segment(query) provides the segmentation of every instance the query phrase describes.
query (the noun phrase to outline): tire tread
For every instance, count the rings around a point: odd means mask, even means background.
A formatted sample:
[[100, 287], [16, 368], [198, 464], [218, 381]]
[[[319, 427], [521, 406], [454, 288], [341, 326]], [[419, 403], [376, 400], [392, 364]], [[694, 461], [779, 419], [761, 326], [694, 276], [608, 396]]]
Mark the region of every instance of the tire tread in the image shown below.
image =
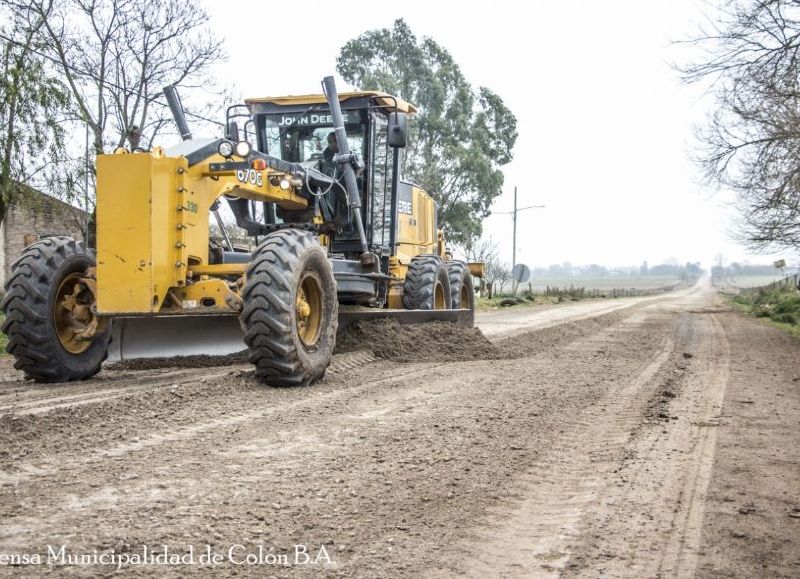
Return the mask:
[[6, 350], [16, 358], [14, 367], [24, 373], [26, 378], [41, 382], [61, 382], [85, 379], [97, 373], [107, 355], [107, 345], [110, 332], [97, 339], [106, 341], [101, 354], [94, 359], [85, 356], [80, 368], [68, 368], [64, 366], [52, 323], [48, 302], [51, 286], [58, 275], [58, 268], [69, 257], [83, 253], [94, 264], [94, 254], [83, 243], [66, 236], [56, 236], [43, 239], [27, 247], [12, 264], [13, 271], [5, 285], [5, 296], [0, 304], [5, 316], [2, 328], [8, 339]]
[[[250, 350], [249, 361], [255, 365], [255, 376], [267, 384], [277, 386], [294, 386], [311, 384], [325, 375], [305, 365], [293, 335], [294, 327], [292, 319], [295, 295], [292, 279], [304, 253], [315, 247], [319, 247], [315, 237], [309, 232], [288, 229], [271, 233], [255, 252], [247, 271], [247, 282], [243, 293], [244, 307], [240, 315], [240, 320], [245, 333], [244, 340]], [[321, 331], [328, 332], [332, 351], [338, 324], [338, 318], [335, 304], [328, 327], [323, 327]], [[335, 281], [332, 290], [335, 297]], [[333, 282], [332, 272], [330, 278]]]

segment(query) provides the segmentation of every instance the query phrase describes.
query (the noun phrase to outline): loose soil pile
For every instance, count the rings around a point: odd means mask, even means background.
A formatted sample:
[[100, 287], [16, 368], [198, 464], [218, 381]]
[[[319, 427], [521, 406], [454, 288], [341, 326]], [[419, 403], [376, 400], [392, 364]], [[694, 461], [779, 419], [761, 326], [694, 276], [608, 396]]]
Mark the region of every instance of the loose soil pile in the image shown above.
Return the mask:
[[355, 322], [340, 332], [337, 338], [337, 353], [341, 353], [369, 349], [378, 357], [401, 362], [436, 361], [462, 361], [478, 359], [498, 359], [506, 357], [500, 349], [489, 341], [477, 327], [472, 328], [447, 322], [434, 322], [410, 325], [401, 325], [396, 319], [384, 318], [383, 319]]

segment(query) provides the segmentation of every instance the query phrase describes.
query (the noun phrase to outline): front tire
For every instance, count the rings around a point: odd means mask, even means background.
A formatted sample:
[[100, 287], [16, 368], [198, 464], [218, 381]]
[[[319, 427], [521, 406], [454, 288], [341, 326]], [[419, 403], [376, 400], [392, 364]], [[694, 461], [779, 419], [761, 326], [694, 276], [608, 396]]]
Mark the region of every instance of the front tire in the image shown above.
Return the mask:
[[450, 285], [446, 267], [440, 257], [436, 255], [417, 255], [410, 262], [404, 283], [402, 301], [405, 309], [417, 310], [450, 309]]
[[70, 237], [50, 237], [30, 245], [14, 263], [11, 275], [5, 286], [6, 295], [0, 306], [6, 316], [1, 328], [8, 338], [6, 351], [16, 357], [15, 368], [24, 372], [26, 378], [45, 383], [88, 379], [97, 373], [106, 357], [111, 334], [105, 322], [96, 316], [94, 305], [96, 301], [92, 286], [96, 283], [92, 274], [96, 262], [93, 252]]
[[312, 384], [323, 376], [329, 364], [335, 345], [338, 322], [338, 304], [335, 280], [326, 253], [311, 233], [288, 229], [271, 233], [255, 252], [247, 272], [247, 280], [243, 293], [244, 307], [239, 319], [245, 333], [244, 340], [250, 351], [249, 360], [254, 364], [256, 377], [266, 384], [276, 386], [300, 386]]

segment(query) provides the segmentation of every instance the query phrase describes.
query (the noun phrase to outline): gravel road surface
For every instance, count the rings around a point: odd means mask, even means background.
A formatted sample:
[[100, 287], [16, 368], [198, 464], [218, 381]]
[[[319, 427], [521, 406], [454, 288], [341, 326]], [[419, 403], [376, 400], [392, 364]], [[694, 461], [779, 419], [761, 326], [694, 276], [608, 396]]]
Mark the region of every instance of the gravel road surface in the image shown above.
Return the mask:
[[[319, 385], [296, 389], [267, 388], [255, 382], [248, 364], [108, 368], [92, 381], [59, 385], [25, 384], [4, 358], [0, 369], [0, 575], [128, 576], [537, 577], [784, 577], [800, 576], [800, 342], [730, 310], [704, 282], [692, 288], [659, 297], [585, 302], [550, 308], [518, 308], [478, 315], [478, 332], [452, 332], [448, 340], [426, 340], [426, 330], [415, 335], [372, 332], [361, 350], [351, 339]], [[393, 360], [387, 344], [394, 339], [401, 350]]]

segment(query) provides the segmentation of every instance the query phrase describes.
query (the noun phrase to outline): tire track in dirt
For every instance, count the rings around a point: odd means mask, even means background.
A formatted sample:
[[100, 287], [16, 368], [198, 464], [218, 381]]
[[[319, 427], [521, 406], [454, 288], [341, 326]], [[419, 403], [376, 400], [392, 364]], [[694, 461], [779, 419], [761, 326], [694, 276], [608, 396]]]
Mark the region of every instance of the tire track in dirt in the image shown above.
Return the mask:
[[[144, 393], [150, 390], [157, 390], [177, 384], [194, 383], [206, 380], [214, 380], [224, 376], [251, 369], [250, 364], [236, 364], [224, 366], [191, 368], [180, 365], [172, 368], [164, 367], [152, 370], [106, 369], [98, 376], [87, 381], [44, 385], [19, 380], [12, 382], [0, 382], [0, 414], [36, 414], [77, 405], [93, 404], [120, 397]], [[577, 303], [578, 308], [565, 306], [549, 310], [534, 310], [530, 307], [520, 314], [523, 321], [532, 315], [541, 315], [545, 319], [532, 322], [527, 331], [518, 323], [512, 328], [502, 321], [495, 326], [488, 322], [486, 331], [491, 335], [492, 340], [506, 347], [514, 342], [510, 335], [551, 332], [547, 336], [555, 341], [559, 338], [553, 330], [560, 327], [567, 329], [566, 337], [570, 338], [569, 329], [586, 321], [598, 320], [600, 326], [615, 322], [637, 308], [658, 298], [629, 299], [625, 303], [609, 302]], [[328, 377], [341, 376], [347, 372], [374, 362], [377, 358], [364, 351], [335, 355], [327, 372]], [[508, 312], [503, 311], [482, 315], [486, 321], [495, 316], [501, 319], [508, 316]]]
[[[71, 470], [79, 470], [107, 460], [177, 442], [186, 441], [203, 434], [218, 430], [225, 430], [238, 425], [264, 419], [270, 416], [287, 412], [309, 403], [309, 399], [305, 397], [280, 406], [264, 408], [243, 413], [227, 414], [223, 417], [204, 421], [180, 428], [172, 428], [141, 437], [134, 441], [123, 442], [76, 457], [72, 457], [67, 461]], [[342, 390], [334, 390], [311, 397], [315, 403], [342, 397], [354, 397], [372, 388], [395, 383], [401, 383], [407, 379], [430, 372], [432, 364], [427, 364], [421, 368], [413, 369], [399, 368], [380, 379]], [[36, 463], [15, 462], [11, 471], [0, 471], [0, 484], [18, 484], [39, 477], [44, 477], [59, 472], [62, 466], [58, 461], [47, 460]], [[354, 355], [344, 355], [341, 368], [335, 368], [332, 375], [369, 363], [374, 359], [371, 353], [357, 351]], [[442, 368], [453, 363], [436, 366]]]
[[[284, 538], [333, 537], [345, 549], [340, 556], [349, 571], [372, 570], [372, 574], [396, 575], [403, 564], [396, 556], [384, 564], [369, 551], [376, 542], [409, 550], [443, 540], [442, 526], [455, 517], [467, 523], [486, 502], [486, 492], [504, 493], [508, 472], [536, 458], [539, 449], [515, 450], [513, 439], [549, 437], [549, 426], [529, 432], [518, 426], [541, 420], [555, 425], [567, 408], [582, 407], [603, 388], [606, 380], [616, 379], [659, 346], [641, 317], [630, 324], [612, 317], [606, 326], [587, 323], [583, 334], [551, 348], [533, 333], [534, 357], [508, 361], [395, 365], [382, 361], [354, 376], [335, 377], [307, 390], [231, 390], [205, 409], [209, 399], [186, 400], [198, 411], [197, 423], [175, 428], [166, 420], [131, 440], [130, 434], [104, 448], [86, 451], [84, 435], [42, 461], [19, 461], [43, 469], [6, 482], [0, 493], [15, 500], [5, 507], [6, 526], [0, 534], [0, 546], [33, 545], [43, 536], [56, 536], [89, 548], [110, 548], [122, 540], [129, 542], [208, 540], [203, 532], [210, 524], [224, 539], [231, 530], [251, 542], [262, 538], [249, 529], [262, 526], [249, 511], [269, 518], [271, 531]], [[596, 383], [584, 383], [581, 373], [589, 380], [597, 362], [602, 369]], [[556, 385], [574, 383], [575, 389], [560, 393]], [[632, 354], [621, 347], [636, 336]], [[232, 396], [246, 397], [233, 412]], [[274, 405], [268, 408], [252, 405], [258, 399]], [[598, 350], [613, 346], [607, 357]], [[163, 440], [175, 431], [178, 438]]]
[[800, 487], [797, 482], [800, 471], [800, 340], [770, 326], [763, 321], [730, 311], [712, 317], [722, 325], [730, 347], [730, 373], [720, 416], [707, 426], [716, 433], [716, 455], [704, 506], [702, 541], [698, 556], [696, 577], [719, 579], [731, 577], [797, 577], [800, 570]]
[[[117, 397], [133, 395], [197, 379], [214, 380], [248, 368], [248, 366], [241, 365], [215, 370], [205, 369], [201, 372], [194, 370], [160, 372], [155, 375], [145, 372], [132, 376], [129, 372], [119, 377], [107, 378], [95, 385], [81, 385], [78, 392], [62, 394], [59, 386], [52, 386], [48, 389], [38, 388], [34, 390], [10, 393], [0, 397], [0, 414], [9, 413], [21, 415], [42, 413], [61, 408], [103, 402]], [[110, 381], [123, 381], [123, 385], [113, 388], [103, 388]], [[6, 402], [12, 395], [15, 400]], [[69, 386], [65, 390], [73, 390]]]
[[[597, 405], [586, 408], [573, 418], [564, 422], [560, 439], [533, 467], [514, 483], [522, 499], [493, 508], [487, 520], [456, 548], [466, 555], [456, 569], [470, 577], [503, 576], [557, 576], [565, 569], [572, 556], [571, 544], [581, 532], [587, 512], [603, 493], [615, 459], [629, 439], [631, 431], [639, 424], [655, 380], [674, 355], [674, 343], [667, 334], [654, 358], [642, 366], [627, 379], [611, 388]], [[654, 317], [640, 314], [627, 319], [618, 331], [630, 331]], [[443, 576], [439, 571], [430, 576]]]
[[[141, 441], [151, 431], [156, 438], [162, 431], [173, 437], [176, 428], [193, 427], [204, 420], [217, 421], [221, 413], [231, 416], [249, 415], [253, 406], [271, 405], [309, 399], [332, 390], [347, 388], [371, 381], [375, 375], [389, 375], [393, 372], [402, 373], [415, 365], [404, 364], [397, 370], [391, 362], [377, 360], [368, 350], [335, 355], [326, 379], [312, 388], [296, 390], [265, 389], [247, 378], [252, 375], [249, 366], [207, 369], [165, 369], [141, 371], [142, 386], [129, 386], [138, 372], [125, 371], [118, 379], [124, 380], [123, 385], [112, 390], [101, 388], [108, 382], [100, 380], [77, 384], [34, 386], [30, 394], [32, 399], [8, 404], [4, 407], [15, 411], [0, 415], [0, 429], [7, 438], [7, 445], [0, 449], [0, 466], [4, 455], [15, 460], [5, 470], [13, 473], [21, 463], [32, 472], [40, 472], [34, 465], [38, 462], [50, 462], [50, 458], [36, 461], [35, 456], [64, 455], [62, 439], [82, 438], [85, 456], [94, 447], [100, 451], [119, 444], [118, 439]], [[634, 312], [632, 309], [526, 333], [510, 338], [501, 337], [495, 343], [509, 357], [547, 356], [564, 345], [615, 325]], [[233, 395], [242, 401], [224, 412], [223, 406], [209, 405], [204, 400], [229, 400]], [[99, 423], [100, 429], [93, 427], [92, 423]]]
[[685, 472], [683, 488], [677, 501], [679, 510], [675, 514], [668, 543], [656, 570], [657, 575], [672, 577], [681, 577], [695, 574], [700, 546], [706, 496], [712, 472], [716, 448], [717, 430], [730, 371], [730, 345], [721, 324], [716, 317], [710, 315], [707, 319], [710, 324], [712, 341], [708, 358], [711, 367], [703, 371], [703, 380], [693, 379], [687, 387], [687, 397], [672, 408], [679, 415], [686, 412], [685, 401], [691, 400], [698, 405], [684, 448], [689, 449], [684, 455], [681, 467], [677, 472]]
[[[627, 536], [624, 544], [613, 543], [604, 547], [619, 554], [603, 565], [603, 571], [619, 576], [687, 577], [695, 574], [700, 545], [706, 495], [713, 468], [720, 413], [729, 375], [730, 347], [721, 324], [714, 316], [697, 316], [692, 319], [698, 333], [704, 334], [700, 348], [692, 361], [692, 374], [682, 383], [682, 393], [669, 404], [669, 414], [678, 418], [648, 429], [628, 447], [629, 454], [636, 458], [625, 471], [625, 492], [609, 501], [616, 509], [615, 515], [605, 514], [608, 521], [616, 521], [616, 525], [606, 529], [603, 535], [609, 538], [624, 528], [636, 528], [638, 532]], [[654, 474], [652, 469], [636, 468], [639, 465], [662, 465]], [[660, 505], [657, 509], [647, 509], [645, 505]], [[650, 557], [642, 557], [641, 553], [649, 553]]]
[[[196, 381], [203, 382], [218, 380], [224, 377], [251, 370], [249, 363], [217, 367], [193, 369], [180, 369], [176, 368], [152, 371], [123, 371], [118, 375], [101, 375], [96, 382], [81, 383], [76, 386], [72, 382], [66, 385], [32, 386], [28, 388], [13, 388], [0, 394], [0, 414], [9, 413], [20, 415], [44, 413], [59, 408], [104, 402], [114, 398], [139, 394], [149, 391], [172, 387], [173, 385]], [[375, 355], [366, 350], [333, 356], [327, 374], [334, 377], [367, 365], [376, 361]], [[121, 382], [121, 386], [106, 388], [109, 382]]]
[[729, 374], [730, 347], [723, 328], [714, 315], [683, 314], [679, 319], [691, 359], [686, 360], [689, 372], [674, 385], [669, 403], [659, 402], [662, 419], [645, 421], [625, 448], [608, 491], [592, 510], [588, 527], [572, 548], [579, 554], [568, 568], [568, 576], [669, 577], [694, 576], [700, 548], [705, 499], [713, 468], [717, 428]]

